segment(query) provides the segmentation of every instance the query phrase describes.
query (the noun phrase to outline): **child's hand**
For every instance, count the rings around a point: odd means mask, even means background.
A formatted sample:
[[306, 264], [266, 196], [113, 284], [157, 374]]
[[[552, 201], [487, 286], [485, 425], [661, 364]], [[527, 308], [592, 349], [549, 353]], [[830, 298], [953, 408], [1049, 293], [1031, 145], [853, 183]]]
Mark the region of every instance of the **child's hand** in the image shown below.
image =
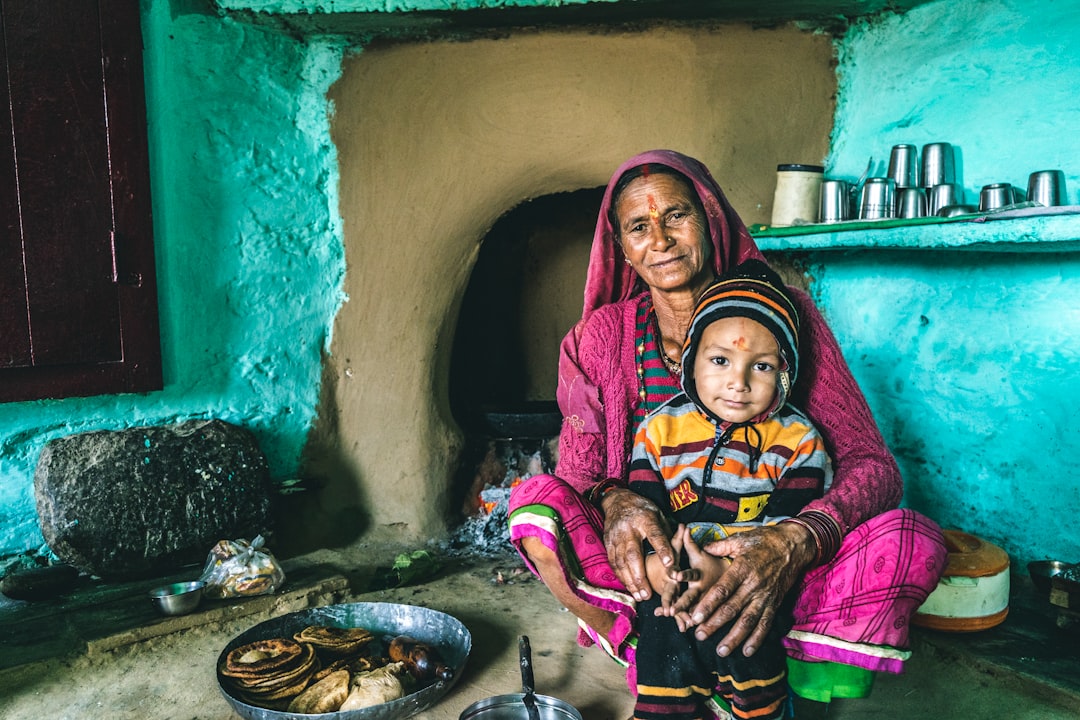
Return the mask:
[[[693, 626], [688, 611], [675, 612], [673, 606], [676, 600], [681, 593], [684, 584], [697, 579], [700, 575], [700, 571], [692, 567], [685, 570], [667, 570], [666, 576], [657, 578], [658, 583], [654, 586], [654, 590], [660, 595], [661, 606], [655, 609], [656, 616], [666, 616], [674, 618], [681, 633]], [[684, 525], [679, 525], [671, 539], [671, 544], [677, 559], [676, 568], [681, 558], [685, 540], [690, 538], [690, 534]]]
[[[675, 536], [679, 538], [679, 553], [685, 552], [691, 570], [684, 572], [687, 587], [674, 602], [668, 602], [668, 597], [664, 598], [663, 610], [665, 615], [675, 617], [682, 631], [694, 624], [690, 619], [689, 610], [703, 593], [712, 587], [724, 573], [732, 562], [727, 558], [713, 556], [701, 550], [694, 541], [689, 531], [681, 526]], [[684, 622], [678, 622], [681, 616]]]

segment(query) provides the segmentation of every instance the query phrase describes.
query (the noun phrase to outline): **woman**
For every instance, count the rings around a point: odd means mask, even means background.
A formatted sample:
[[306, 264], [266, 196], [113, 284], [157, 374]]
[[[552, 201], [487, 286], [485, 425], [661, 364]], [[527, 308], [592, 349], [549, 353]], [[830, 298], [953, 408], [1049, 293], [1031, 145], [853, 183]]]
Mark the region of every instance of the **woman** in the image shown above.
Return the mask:
[[[748, 258], [764, 258], [704, 165], [673, 151], [651, 151], [630, 159], [617, 170], [605, 192], [591, 251], [582, 319], [562, 341], [557, 398], [564, 417], [556, 476], [538, 476], [516, 488], [511, 498], [511, 540], [558, 600], [579, 618], [581, 644], [596, 643], [628, 667], [628, 681], [634, 689], [635, 603], [652, 596], [644, 568], [645, 542], [670, 568], [677, 562], [658, 508], [625, 487], [633, 431], [646, 414], [678, 392], [679, 360], [697, 295], [721, 273]], [[754, 653], [774, 623], [786, 595], [797, 585], [793, 628], [784, 641], [791, 658], [789, 680], [797, 695], [823, 701], [868, 693], [869, 670], [899, 671], [906, 656], [907, 621], [937, 582], [946, 554], [938, 526], [911, 511], [895, 509], [903, 493], [901, 478], [835, 340], [807, 294], [791, 288], [800, 313], [805, 374], [791, 400], [820, 428], [833, 459], [834, 479], [830, 490], [790, 521], [728, 538], [705, 548], [712, 554], [732, 558], [728, 572], [690, 608], [699, 640], [715, 636], [718, 653]]]

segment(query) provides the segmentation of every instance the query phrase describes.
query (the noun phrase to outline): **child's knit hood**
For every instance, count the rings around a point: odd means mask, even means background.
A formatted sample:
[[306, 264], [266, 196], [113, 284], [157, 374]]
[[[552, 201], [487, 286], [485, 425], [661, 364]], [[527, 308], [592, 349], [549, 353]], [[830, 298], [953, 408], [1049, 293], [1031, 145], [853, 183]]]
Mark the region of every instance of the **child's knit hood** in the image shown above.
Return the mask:
[[722, 318], [741, 317], [753, 320], [764, 326], [777, 341], [782, 367], [778, 368], [777, 393], [773, 403], [767, 411], [748, 422], [757, 423], [771, 417], [783, 407], [797, 376], [799, 320], [796, 308], [786, 294], [782, 280], [767, 264], [758, 260], [749, 260], [739, 265], [704, 291], [698, 301], [682, 353], [682, 385], [684, 390], [700, 409], [719, 423], [724, 422], [705, 407], [699, 398], [694, 377], [694, 363], [702, 335], [707, 326]]

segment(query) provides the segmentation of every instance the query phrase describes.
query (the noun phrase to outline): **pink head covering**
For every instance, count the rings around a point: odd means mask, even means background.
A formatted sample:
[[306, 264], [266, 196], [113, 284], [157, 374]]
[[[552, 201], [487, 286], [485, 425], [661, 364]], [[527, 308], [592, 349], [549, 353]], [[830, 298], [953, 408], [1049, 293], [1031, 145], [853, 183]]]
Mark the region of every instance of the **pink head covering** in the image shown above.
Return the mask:
[[628, 160], [617, 169], [608, 183], [599, 212], [589, 263], [584, 294], [583, 319], [603, 305], [629, 298], [634, 292], [639, 275], [626, 263], [609, 218], [612, 201], [612, 192], [619, 179], [629, 170], [647, 164], [663, 165], [675, 169], [691, 180], [707, 216], [713, 251], [711, 255], [717, 275], [747, 259], [764, 259], [742, 221], [731, 207], [723, 193], [705, 166], [697, 160], [671, 150], [653, 150], [638, 155]]

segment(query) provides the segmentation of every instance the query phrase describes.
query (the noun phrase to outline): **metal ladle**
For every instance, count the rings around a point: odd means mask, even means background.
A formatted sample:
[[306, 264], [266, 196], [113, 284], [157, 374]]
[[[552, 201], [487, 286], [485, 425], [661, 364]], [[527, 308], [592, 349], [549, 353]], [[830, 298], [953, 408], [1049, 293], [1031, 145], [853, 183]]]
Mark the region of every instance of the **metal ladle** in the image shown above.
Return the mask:
[[537, 707], [534, 689], [534, 676], [532, 667], [530, 639], [525, 635], [519, 637], [519, 661], [521, 669], [523, 697], [523, 701], [528, 713], [528, 720], [540, 720], [539, 711]]
[[461, 713], [458, 720], [582, 720], [581, 714], [570, 704], [562, 700], [549, 696], [535, 693], [533, 670], [530, 644], [527, 636], [519, 636], [519, 660], [521, 671], [523, 692], [493, 696], [473, 703]]

